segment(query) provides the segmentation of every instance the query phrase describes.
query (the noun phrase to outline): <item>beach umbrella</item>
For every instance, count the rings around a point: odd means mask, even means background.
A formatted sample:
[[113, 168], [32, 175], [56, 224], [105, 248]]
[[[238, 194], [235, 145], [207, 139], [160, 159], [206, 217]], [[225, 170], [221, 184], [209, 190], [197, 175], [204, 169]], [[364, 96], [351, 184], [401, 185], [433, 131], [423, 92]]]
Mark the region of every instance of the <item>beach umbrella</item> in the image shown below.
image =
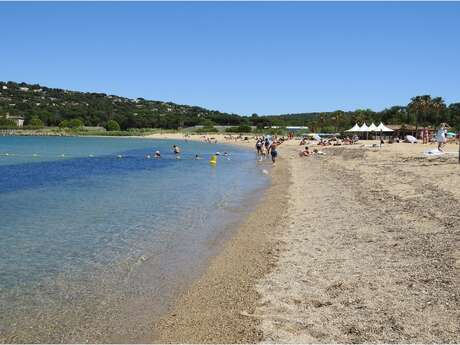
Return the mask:
[[360, 128], [358, 124], [357, 123], [350, 129], [345, 131], [348, 132], [359, 132], [360, 130]]

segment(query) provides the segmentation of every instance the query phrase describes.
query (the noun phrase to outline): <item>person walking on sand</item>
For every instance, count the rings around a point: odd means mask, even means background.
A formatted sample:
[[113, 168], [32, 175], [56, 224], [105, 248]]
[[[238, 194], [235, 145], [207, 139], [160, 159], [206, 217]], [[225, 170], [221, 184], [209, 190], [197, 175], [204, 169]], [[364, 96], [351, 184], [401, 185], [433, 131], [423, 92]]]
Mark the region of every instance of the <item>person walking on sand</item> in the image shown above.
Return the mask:
[[428, 144], [429, 142], [429, 133], [428, 128], [425, 127], [423, 131], [423, 142], [424, 144]]
[[441, 123], [436, 135], [436, 140], [438, 144], [438, 150], [442, 152], [443, 152], [442, 148], [444, 145], [446, 141], [446, 131], [447, 133], [446, 125], [445, 123]]

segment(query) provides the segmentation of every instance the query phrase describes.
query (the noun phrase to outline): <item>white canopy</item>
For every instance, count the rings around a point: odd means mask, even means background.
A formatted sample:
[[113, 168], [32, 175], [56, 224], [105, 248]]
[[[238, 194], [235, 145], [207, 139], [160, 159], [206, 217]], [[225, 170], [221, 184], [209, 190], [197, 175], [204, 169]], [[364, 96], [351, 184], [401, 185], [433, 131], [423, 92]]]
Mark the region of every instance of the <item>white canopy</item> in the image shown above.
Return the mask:
[[348, 132], [359, 132], [360, 130], [360, 128], [358, 124], [357, 123], [350, 129], [345, 131]]
[[381, 122], [380, 121], [379, 127], [378, 125], [376, 130], [380, 132], [393, 132], [393, 130], [387, 127]]
[[371, 132], [377, 131], [377, 125], [376, 127], [374, 123], [373, 123], [369, 126], [368, 131]]
[[360, 128], [359, 131], [362, 132], [368, 132], [369, 130], [369, 128], [366, 124], [365, 122]]

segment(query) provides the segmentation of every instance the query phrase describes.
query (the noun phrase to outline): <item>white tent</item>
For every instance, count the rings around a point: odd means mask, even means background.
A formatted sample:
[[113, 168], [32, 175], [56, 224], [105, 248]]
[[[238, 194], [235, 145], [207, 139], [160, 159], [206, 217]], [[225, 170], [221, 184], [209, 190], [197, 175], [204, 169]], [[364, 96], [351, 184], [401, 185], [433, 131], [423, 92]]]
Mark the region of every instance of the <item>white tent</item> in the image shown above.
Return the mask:
[[377, 131], [382, 132], [393, 132], [393, 130], [387, 127], [381, 122], [380, 123], [378, 127], [377, 125]]
[[345, 131], [348, 132], [359, 132], [360, 130], [360, 128], [358, 124], [357, 123], [350, 129]]
[[373, 132], [377, 131], [377, 129], [378, 127], [374, 125], [376, 124], [372, 123], [369, 127], [368, 130], [369, 132]]
[[366, 124], [365, 122], [360, 128], [359, 131], [362, 132], [369, 132], [369, 128]]

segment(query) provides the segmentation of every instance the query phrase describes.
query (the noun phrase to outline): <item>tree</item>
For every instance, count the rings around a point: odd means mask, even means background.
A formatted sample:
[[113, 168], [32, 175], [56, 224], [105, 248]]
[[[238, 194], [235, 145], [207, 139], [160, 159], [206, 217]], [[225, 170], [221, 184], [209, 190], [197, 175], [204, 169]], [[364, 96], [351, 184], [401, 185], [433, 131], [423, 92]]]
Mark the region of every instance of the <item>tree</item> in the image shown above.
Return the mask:
[[68, 128], [70, 127], [69, 122], [69, 120], [64, 120], [60, 122], [59, 125], [60, 128]]
[[250, 126], [246, 125], [242, 125], [240, 126], [227, 128], [226, 131], [226, 132], [239, 133], [249, 133], [253, 130], [252, 129]]
[[70, 120], [64, 120], [59, 123], [59, 127], [62, 128], [71, 128], [76, 129], [80, 128], [84, 126], [84, 123], [79, 119], [72, 119]]
[[419, 123], [426, 123], [426, 117], [428, 112], [432, 106], [433, 102], [430, 95], [425, 95], [419, 96], [412, 97], [410, 102], [407, 106], [410, 112], [415, 113], [415, 130], [417, 130]]
[[28, 124], [29, 126], [37, 128], [43, 128], [44, 126], [44, 124], [42, 120], [37, 116], [33, 116], [29, 121]]
[[69, 127], [75, 129], [83, 127], [84, 125], [83, 121], [79, 119], [73, 119], [69, 121]]
[[120, 131], [120, 126], [118, 122], [114, 120], [109, 120], [106, 125], [106, 129], [109, 131]]
[[12, 120], [5, 117], [0, 116], [0, 128], [15, 128], [17, 127], [16, 123]]
[[201, 124], [203, 125], [203, 127], [207, 128], [214, 127], [215, 123], [215, 122], [209, 119], [204, 119], [206, 120], [203, 120]]

